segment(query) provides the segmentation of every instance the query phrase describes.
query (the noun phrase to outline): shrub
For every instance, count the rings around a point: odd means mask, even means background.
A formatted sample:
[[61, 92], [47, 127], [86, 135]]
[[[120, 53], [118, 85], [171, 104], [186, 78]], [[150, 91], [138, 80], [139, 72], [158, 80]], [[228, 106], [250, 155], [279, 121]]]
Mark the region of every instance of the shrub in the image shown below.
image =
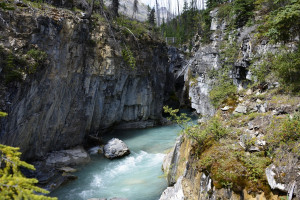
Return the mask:
[[18, 68], [16, 63], [17, 59], [15, 57], [11, 52], [7, 57], [5, 61], [4, 73], [5, 75], [5, 82], [8, 83], [15, 81], [21, 81], [22, 79], [22, 71]]
[[276, 78], [277, 76], [280, 82], [288, 91], [295, 92], [299, 92], [300, 90], [300, 78], [299, 80], [300, 74], [300, 49], [297, 50], [299, 51], [293, 52], [288, 52], [280, 54], [275, 58], [272, 64], [273, 65], [273, 69], [275, 72]]
[[277, 9], [271, 13], [268, 17], [267, 26], [269, 31], [265, 34], [274, 41], [276, 42], [281, 41], [285, 41], [285, 42], [290, 40], [294, 37], [300, 34], [300, 2], [297, 0], [289, 0], [290, 4]]
[[122, 49], [122, 56], [125, 62], [130, 66], [132, 70], [134, 70], [136, 66], [136, 61], [131, 50], [130, 49], [126, 47], [127, 48]]
[[209, 99], [210, 97], [211, 102], [215, 108], [219, 107], [227, 98], [233, 95], [237, 92], [237, 88], [232, 82], [228, 81], [220, 81], [222, 82], [218, 84], [213, 87], [209, 94]]
[[281, 146], [285, 146], [289, 148], [294, 148], [294, 146], [298, 141], [300, 138], [300, 112], [296, 112], [292, 118], [288, 116], [282, 121], [279, 123], [275, 120], [270, 129], [275, 130], [275, 131], [270, 134], [266, 137], [266, 141], [268, 142], [268, 152], [272, 155], [277, 148]]
[[233, 9], [236, 16], [235, 23], [238, 27], [241, 27], [245, 25], [248, 21], [250, 19], [254, 16], [254, 14], [253, 12], [255, 8], [255, 3], [254, 5], [255, 0], [236, 0], [234, 1], [233, 2]]

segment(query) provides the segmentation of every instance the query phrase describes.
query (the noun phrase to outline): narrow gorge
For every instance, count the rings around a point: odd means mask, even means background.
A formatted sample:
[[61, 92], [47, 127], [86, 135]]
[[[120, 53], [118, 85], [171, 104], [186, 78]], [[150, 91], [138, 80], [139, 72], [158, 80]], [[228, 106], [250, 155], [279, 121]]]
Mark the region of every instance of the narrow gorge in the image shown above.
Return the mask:
[[[0, 5], [0, 138], [1, 148], [0, 177], [6, 182], [4, 173], [9, 164], [1, 164], [11, 158], [5, 146], [19, 147], [22, 160], [34, 165], [35, 171], [20, 167], [21, 172], [28, 178], [34, 178], [39, 181], [38, 186], [50, 191], [50, 195], [44, 196], [34, 195], [42, 198], [77, 199], [125, 199], [150, 200], [249, 199], [296, 200], [300, 198], [300, 81], [299, 40], [300, 0], [275, 1], [267, 0], [221, 0], [208, 0], [199, 8], [195, 2], [182, 2], [181, 14], [162, 21], [160, 26], [155, 25], [155, 17], [150, 14], [158, 11], [149, 7], [146, 23], [127, 13], [126, 7], [122, 7], [122, 14], [114, 11], [116, 1], [56, 0], [36, 1], [16, 1], [4, 0]], [[122, 140], [130, 147], [124, 158], [110, 160], [104, 157], [105, 145], [109, 140], [116, 137]], [[6, 189], [15, 188], [4, 182], [0, 187], [0, 197], [4, 199], [17, 199], [18, 190], [5, 194]], [[141, 14], [147, 7], [141, 4]]]

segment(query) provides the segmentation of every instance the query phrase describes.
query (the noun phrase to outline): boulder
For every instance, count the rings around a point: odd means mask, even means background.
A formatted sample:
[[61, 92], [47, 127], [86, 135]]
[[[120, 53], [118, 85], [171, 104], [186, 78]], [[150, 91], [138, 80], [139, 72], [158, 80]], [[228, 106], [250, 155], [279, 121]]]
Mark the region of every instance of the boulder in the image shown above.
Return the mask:
[[159, 200], [184, 200], [185, 198], [183, 191], [182, 182], [183, 177], [181, 176], [177, 181], [175, 185], [173, 187], [169, 187], [165, 190], [164, 191], [161, 196]]
[[239, 104], [235, 110], [234, 109], [234, 113], [241, 113], [246, 114], [247, 112], [247, 107]]
[[53, 152], [49, 154], [46, 160], [46, 166], [50, 166], [59, 168], [67, 166], [71, 166], [83, 164], [87, 163], [90, 161], [90, 157], [88, 153], [85, 151], [83, 147], [79, 146], [72, 149], [57, 151]]
[[91, 199], [87, 199], [90, 200], [108, 200], [105, 198], [89, 198]]
[[220, 109], [223, 111], [227, 111], [231, 108], [228, 106], [226, 106]]
[[58, 169], [59, 171], [67, 173], [72, 173], [78, 171], [76, 169], [69, 167], [62, 167]]
[[277, 158], [274, 159], [274, 163], [267, 167], [265, 171], [268, 183], [270, 185], [271, 189], [277, 189], [281, 191], [286, 192], [290, 199], [293, 195], [295, 195], [300, 198], [300, 175], [299, 171], [300, 167], [300, 162], [298, 159], [297, 155], [293, 155], [293, 153], [289, 152], [281, 151], [280, 156], [277, 155]]
[[115, 197], [111, 199], [109, 200], [129, 200], [126, 198], [121, 198]]
[[104, 147], [104, 153], [105, 157], [109, 158], [110, 159], [121, 157], [126, 155], [130, 154], [130, 150], [129, 149], [125, 143], [119, 139], [115, 138], [109, 140], [107, 144]]

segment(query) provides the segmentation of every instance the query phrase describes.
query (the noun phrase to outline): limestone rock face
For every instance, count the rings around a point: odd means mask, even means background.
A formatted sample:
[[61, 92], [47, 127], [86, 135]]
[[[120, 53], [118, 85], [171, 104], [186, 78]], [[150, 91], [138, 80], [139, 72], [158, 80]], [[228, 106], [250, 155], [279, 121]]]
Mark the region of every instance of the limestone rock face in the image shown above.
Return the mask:
[[[104, 132], [113, 126], [120, 124], [124, 127], [144, 127], [146, 121], [150, 120], [152, 126], [160, 122], [164, 98], [166, 78], [166, 73], [168, 66], [167, 48], [163, 44], [150, 39], [144, 43], [141, 39], [138, 47], [132, 47], [137, 63], [135, 69], [128, 66], [121, 55], [121, 44], [116, 42], [105, 25], [99, 23], [94, 26], [89, 20], [83, 20], [70, 11], [63, 9], [46, 9], [42, 12], [36, 10], [33, 16], [31, 8], [25, 8], [21, 11], [17, 10], [12, 14], [7, 11], [1, 11], [0, 34], [3, 38], [0, 43], [5, 48], [21, 50], [26, 47], [32, 48], [37, 47], [47, 53], [48, 66], [38, 70], [33, 76], [28, 76], [24, 82], [7, 91], [3, 102], [9, 102], [1, 110], [9, 112], [9, 118], [1, 120], [0, 141], [8, 145], [21, 147], [23, 159], [41, 158], [49, 152], [70, 148], [83, 143], [88, 134], [97, 135]], [[123, 36], [119, 32], [115, 33], [116, 41], [120, 41]]]
[[287, 193], [288, 196], [291, 197], [295, 194], [298, 198], [300, 195], [300, 162], [297, 157], [294, 156], [290, 153], [282, 152], [281, 155], [277, 156], [277, 158], [275, 158], [274, 163], [269, 166], [265, 171], [266, 176], [269, 184], [272, 189], [277, 189]]
[[182, 178], [184, 177], [180, 177], [176, 183], [173, 187], [168, 187], [162, 194], [159, 200], [184, 200], [185, 198], [184, 194], [183, 193]]
[[105, 157], [109, 158], [110, 159], [122, 157], [126, 155], [130, 154], [130, 151], [126, 144], [122, 141], [116, 138], [114, 138], [110, 140], [109, 141], [104, 147], [104, 153]]

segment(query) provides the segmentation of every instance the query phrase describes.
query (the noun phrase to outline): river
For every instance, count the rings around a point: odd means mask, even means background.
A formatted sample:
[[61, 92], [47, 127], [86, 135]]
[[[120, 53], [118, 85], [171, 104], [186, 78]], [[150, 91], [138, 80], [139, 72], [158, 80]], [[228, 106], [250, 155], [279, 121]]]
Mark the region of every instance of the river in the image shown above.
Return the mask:
[[131, 151], [130, 155], [120, 159], [112, 160], [106, 159], [103, 155], [91, 153], [91, 162], [85, 166], [81, 166], [75, 174], [78, 179], [58, 188], [49, 195], [59, 197], [59, 200], [86, 200], [90, 198], [111, 198], [115, 197], [126, 198], [130, 200], [158, 200], [162, 192], [167, 187], [167, 183], [163, 175], [161, 168], [164, 156], [169, 149], [173, 146], [180, 130], [177, 125], [166, 126], [135, 130], [115, 130], [109, 137], [116, 137], [124, 141], [128, 146]]

